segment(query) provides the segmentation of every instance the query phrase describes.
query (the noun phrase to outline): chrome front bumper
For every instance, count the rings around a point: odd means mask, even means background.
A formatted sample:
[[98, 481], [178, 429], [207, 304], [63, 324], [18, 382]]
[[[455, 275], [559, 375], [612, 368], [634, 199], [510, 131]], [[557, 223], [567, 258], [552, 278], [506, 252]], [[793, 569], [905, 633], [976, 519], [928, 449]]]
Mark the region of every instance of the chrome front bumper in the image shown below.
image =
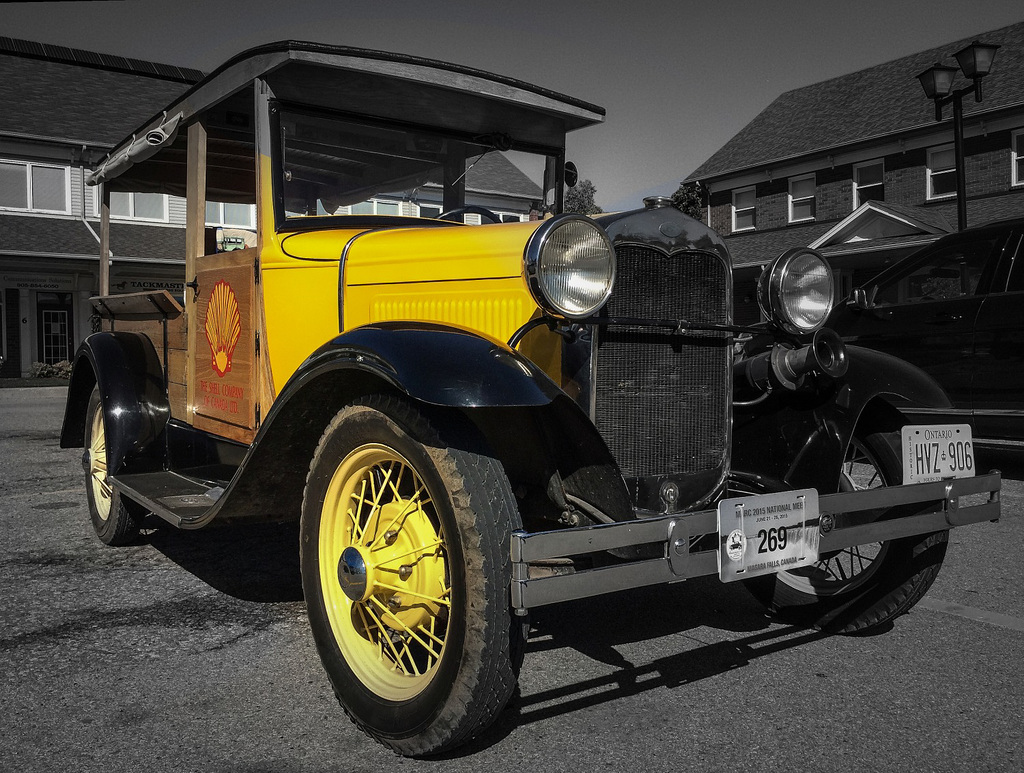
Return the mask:
[[[534, 533], [513, 532], [511, 547], [513, 570], [511, 593], [513, 606], [518, 614], [525, 614], [530, 608], [632, 588], [678, 581], [719, 572], [718, 548], [707, 549], [708, 544], [719, 545], [717, 510], [706, 510], [697, 512], [653, 517], [632, 521]], [[999, 520], [1001, 475], [999, 471], [969, 478], [824, 495], [819, 496], [819, 553], [825, 553], [860, 544], [890, 540], [974, 523]], [[579, 571], [559, 572], [558, 567], [570, 567], [572, 557], [650, 544], [661, 545], [661, 557], [635, 560]], [[986, 495], [985, 501], [962, 502], [967, 496], [979, 499]]]

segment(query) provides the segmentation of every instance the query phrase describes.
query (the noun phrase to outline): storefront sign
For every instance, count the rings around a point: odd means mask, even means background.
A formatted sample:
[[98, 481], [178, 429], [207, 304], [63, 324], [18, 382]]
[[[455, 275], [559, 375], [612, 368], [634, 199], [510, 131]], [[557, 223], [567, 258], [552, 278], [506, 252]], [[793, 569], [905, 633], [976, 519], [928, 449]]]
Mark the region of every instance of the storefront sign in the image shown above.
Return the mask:
[[0, 278], [0, 285], [10, 289], [18, 289], [44, 291], [72, 291], [74, 287], [74, 278], [70, 276], [24, 275], [14, 275], [2, 274]]

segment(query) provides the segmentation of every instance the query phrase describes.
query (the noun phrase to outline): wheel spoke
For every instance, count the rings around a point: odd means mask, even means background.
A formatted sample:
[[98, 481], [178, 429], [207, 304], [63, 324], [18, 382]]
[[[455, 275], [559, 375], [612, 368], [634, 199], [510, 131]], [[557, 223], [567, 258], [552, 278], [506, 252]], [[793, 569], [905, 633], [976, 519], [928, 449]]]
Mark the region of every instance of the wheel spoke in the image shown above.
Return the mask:
[[[388, 557], [384, 560], [378, 563], [378, 567], [384, 568], [388, 564], [394, 563], [409, 556], [416, 555], [420, 558], [431, 555], [433, 550], [438, 547], [443, 545], [443, 541], [439, 539], [437, 541], [425, 545], [419, 546], [404, 553]], [[396, 571], [392, 569], [385, 569], [385, 571]], [[373, 548], [374, 551], [379, 548]]]
[[[387, 628], [380, 617], [367, 604], [364, 608], [366, 612], [374, 621], [377, 625], [378, 631], [379, 644], [386, 644], [393, 657], [395, 667], [404, 671], [401, 665], [401, 657], [399, 653], [387, 632]], [[377, 599], [371, 596], [370, 600], [375, 602], [383, 608], [385, 612], [390, 610]], [[381, 647], [382, 653], [385, 648]]]
[[[392, 615], [400, 630], [407, 634], [421, 645], [432, 657], [436, 658], [440, 656], [440, 651], [435, 652], [428, 642], [419, 637], [414, 630], [407, 626], [398, 618]], [[387, 606], [376, 597], [371, 597], [371, 601], [375, 603], [386, 612], [390, 611]]]
[[431, 596], [413, 591], [407, 588], [377, 581], [376, 587], [382, 588], [400, 593], [404, 596], [410, 596], [428, 601], [439, 605], [450, 606], [449, 600], [445, 598]]
[[[404, 521], [409, 515], [417, 510], [424, 510], [426, 505], [432, 504], [429, 497], [421, 498], [421, 494], [426, 491], [425, 485], [421, 484], [413, 494], [412, 497], [406, 500], [400, 512], [395, 515], [384, 529], [379, 529], [380, 536], [370, 543], [371, 550], [375, 550], [383, 546], [384, 537], [399, 525], [400, 520], [404, 526]], [[396, 490], [396, 498], [401, 499], [398, 495]]]

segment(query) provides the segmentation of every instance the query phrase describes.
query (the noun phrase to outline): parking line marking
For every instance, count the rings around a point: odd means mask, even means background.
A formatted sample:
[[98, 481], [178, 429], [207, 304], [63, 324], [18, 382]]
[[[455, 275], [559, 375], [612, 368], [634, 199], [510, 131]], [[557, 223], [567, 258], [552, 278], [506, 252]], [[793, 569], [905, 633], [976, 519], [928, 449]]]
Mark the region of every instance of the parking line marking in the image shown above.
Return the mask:
[[918, 606], [937, 612], [949, 614], [967, 619], [985, 623], [1012, 630], [1024, 632], [1024, 619], [946, 601], [926, 597], [918, 602]]

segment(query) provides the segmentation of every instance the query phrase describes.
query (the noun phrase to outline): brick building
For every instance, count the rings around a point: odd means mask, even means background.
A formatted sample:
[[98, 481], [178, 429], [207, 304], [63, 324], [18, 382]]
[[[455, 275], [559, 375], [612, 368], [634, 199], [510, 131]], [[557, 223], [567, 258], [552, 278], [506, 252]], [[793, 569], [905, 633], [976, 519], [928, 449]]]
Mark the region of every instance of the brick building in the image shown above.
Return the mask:
[[[976, 40], [1000, 45], [991, 73], [984, 80], [984, 100], [979, 104], [969, 97], [964, 100], [965, 170], [968, 226], [1024, 215], [1024, 32], [1024, 21], [782, 94], [684, 181], [700, 181], [708, 193], [704, 220], [725, 236], [736, 265], [736, 314], [739, 321], [753, 321], [758, 315], [752, 289], [761, 267], [788, 247], [813, 246], [828, 258], [834, 270], [838, 296], [843, 297], [883, 267], [956, 228], [954, 135], [948, 106], [942, 123], [934, 120], [934, 104], [925, 97], [916, 76], [936, 62], [957, 64], [951, 55]], [[961, 75], [953, 86], [966, 84]]]

